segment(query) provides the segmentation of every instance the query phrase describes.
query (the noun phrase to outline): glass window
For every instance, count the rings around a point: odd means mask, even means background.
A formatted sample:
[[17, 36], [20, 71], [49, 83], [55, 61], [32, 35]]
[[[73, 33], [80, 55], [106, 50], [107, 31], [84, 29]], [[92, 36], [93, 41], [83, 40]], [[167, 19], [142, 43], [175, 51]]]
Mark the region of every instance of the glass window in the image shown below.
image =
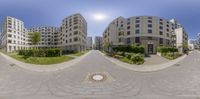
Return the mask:
[[138, 29], [134, 31], [136, 32], [134, 33], [139, 34], [140, 32], [140, 30]]
[[140, 43], [140, 37], [136, 37], [135, 39], [135, 43]]
[[152, 24], [148, 24], [148, 27], [151, 28], [152, 28]]
[[152, 33], [152, 30], [150, 29], [148, 29], [148, 33]]
[[136, 24], [135, 27], [135, 28], [139, 28], [140, 26], [140, 24]]

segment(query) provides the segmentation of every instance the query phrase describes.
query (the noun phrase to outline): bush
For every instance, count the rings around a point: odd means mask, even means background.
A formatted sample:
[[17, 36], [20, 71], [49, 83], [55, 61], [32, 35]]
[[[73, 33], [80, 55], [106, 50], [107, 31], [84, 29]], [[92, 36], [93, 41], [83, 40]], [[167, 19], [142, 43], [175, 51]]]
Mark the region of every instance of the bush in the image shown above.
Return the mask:
[[167, 52], [169, 53], [162, 53], [162, 56], [168, 59], [172, 60], [177, 58], [183, 55], [177, 52], [173, 53], [171, 52]]
[[21, 55], [31, 57], [29, 56], [40, 57], [54, 57], [61, 56], [61, 49], [57, 48], [50, 48], [48, 49], [35, 49], [21, 50], [18, 51], [18, 54]]
[[130, 59], [133, 63], [134, 64], [143, 64], [144, 63], [144, 59], [143, 55], [139, 54], [132, 54], [131, 58]]
[[178, 52], [178, 49], [177, 48], [169, 47], [158, 47], [157, 50], [158, 52], [163, 53], [174, 52]]

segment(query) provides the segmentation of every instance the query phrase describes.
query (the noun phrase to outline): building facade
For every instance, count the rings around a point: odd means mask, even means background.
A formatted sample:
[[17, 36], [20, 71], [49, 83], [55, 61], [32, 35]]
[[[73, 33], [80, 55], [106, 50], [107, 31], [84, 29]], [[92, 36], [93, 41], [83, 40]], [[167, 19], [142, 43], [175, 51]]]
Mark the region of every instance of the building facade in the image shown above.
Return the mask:
[[87, 23], [83, 16], [80, 14], [76, 14], [69, 16], [62, 20], [62, 24], [60, 28], [60, 31], [58, 36], [60, 41], [59, 42], [58, 46], [62, 48], [64, 50], [82, 51], [86, 50], [87, 33]]
[[28, 31], [24, 26], [24, 22], [18, 19], [8, 16], [7, 16], [4, 21], [2, 31], [3, 29], [1, 36], [1, 46], [3, 51], [11, 52], [17, 50], [23, 49], [27, 49], [29, 47], [28, 44]]
[[[148, 54], [156, 54], [157, 52], [157, 47], [160, 46], [179, 46], [184, 43], [185, 44], [186, 43], [187, 45], [187, 38], [188, 38], [187, 34], [182, 26], [173, 19], [171, 20], [167, 20], [159, 17], [151, 16], [137, 16], [135, 17], [127, 18], [119, 17], [111, 22], [104, 32], [103, 35], [103, 44], [104, 46], [107, 42], [108, 43], [112, 46], [125, 45], [133, 45], [131, 44], [139, 45], [143, 45], [145, 48], [145, 53]], [[181, 46], [180, 51], [182, 51], [183, 50]]]
[[93, 50], [93, 42], [92, 37], [87, 37], [87, 49], [91, 50], [92, 48]]
[[198, 33], [197, 36], [196, 45], [197, 43], [197, 48], [200, 48], [200, 33]]
[[103, 38], [99, 36], [97, 36], [95, 37], [95, 41], [94, 48], [97, 50], [102, 50], [103, 48]]
[[[57, 27], [45, 26], [43, 27], [35, 27], [28, 29], [29, 33], [32, 33], [37, 32], [41, 33], [41, 39], [40, 41], [36, 46], [40, 48], [49, 48], [56, 47], [58, 43], [58, 34], [59, 30], [58, 32], [59, 29]], [[30, 47], [32, 45], [30, 41], [29, 43]]]
[[[55, 47], [60, 48], [64, 50], [83, 51], [86, 50], [87, 25], [86, 21], [82, 15], [80, 14], [75, 14], [73, 15], [72, 15], [63, 19], [61, 26], [57, 28], [58, 27], [45, 26], [39, 27], [35, 27], [28, 29], [25, 28], [24, 22], [18, 19], [11, 17], [7, 16], [5, 20], [3, 26], [3, 32], [2, 32], [0, 37], [1, 41], [1, 45], [0, 43], [2, 49], [7, 52], [11, 52], [16, 51], [22, 49], [26, 49], [35, 47], [44, 48], [53, 48]], [[30, 34], [36, 32], [42, 33], [41, 34], [41, 39], [39, 43], [35, 46], [32, 45], [30, 39]]]

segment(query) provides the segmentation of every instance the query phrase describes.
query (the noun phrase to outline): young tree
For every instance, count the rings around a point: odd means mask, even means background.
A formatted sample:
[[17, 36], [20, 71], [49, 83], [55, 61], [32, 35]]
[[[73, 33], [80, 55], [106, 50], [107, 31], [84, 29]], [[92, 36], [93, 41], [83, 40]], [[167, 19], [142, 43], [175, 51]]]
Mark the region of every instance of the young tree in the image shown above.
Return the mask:
[[[31, 43], [35, 46], [33, 47], [38, 48], [36, 46], [40, 41], [41, 37], [41, 33], [37, 32], [33, 32], [35, 33], [30, 33], [30, 35]], [[34, 54], [34, 58], [36, 55], [36, 50], [34, 50], [33, 52]]]
[[31, 41], [32, 44], [35, 45], [35, 48], [36, 46], [40, 41], [41, 37], [41, 33], [39, 32], [33, 32], [35, 33], [30, 33], [30, 37]]

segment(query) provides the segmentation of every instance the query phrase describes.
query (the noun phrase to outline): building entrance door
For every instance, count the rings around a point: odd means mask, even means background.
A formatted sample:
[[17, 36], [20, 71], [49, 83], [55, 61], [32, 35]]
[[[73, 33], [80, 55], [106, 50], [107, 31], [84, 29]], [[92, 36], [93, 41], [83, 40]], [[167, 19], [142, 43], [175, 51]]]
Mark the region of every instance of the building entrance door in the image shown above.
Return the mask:
[[148, 44], [148, 54], [153, 54], [154, 50], [153, 52], [154, 45], [152, 44]]

